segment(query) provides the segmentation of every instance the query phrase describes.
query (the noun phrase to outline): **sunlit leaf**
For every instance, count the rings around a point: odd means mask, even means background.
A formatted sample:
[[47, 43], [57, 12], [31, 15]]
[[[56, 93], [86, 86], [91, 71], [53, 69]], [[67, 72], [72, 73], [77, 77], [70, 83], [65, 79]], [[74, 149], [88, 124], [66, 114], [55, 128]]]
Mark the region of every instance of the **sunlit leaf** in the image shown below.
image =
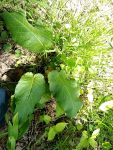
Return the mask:
[[64, 122], [59, 122], [61, 123], [57, 123], [55, 126], [55, 131], [58, 132], [62, 132], [66, 126], [68, 124]]
[[19, 126], [18, 121], [18, 114], [17, 112], [13, 118], [12, 125], [10, 121], [9, 123], [8, 128], [8, 136], [10, 137], [14, 137], [15, 140], [17, 140], [18, 136], [18, 124]]
[[46, 124], [50, 123], [51, 119], [52, 118], [48, 115], [43, 115], [41, 116], [40, 117], [40, 121], [44, 121]]
[[19, 12], [4, 12], [2, 15], [3, 18], [8, 29], [11, 33], [14, 40], [16, 42], [22, 46], [22, 47], [26, 48], [31, 51], [38, 53], [39, 52], [43, 52], [49, 48], [51, 48], [52, 44], [52, 36], [51, 32], [46, 30], [44, 27], [40, 29], [41, 28], [34, 28], [27, 20], [25, 15]]
[[50, 127], [48, 134], [48, 141], [49, 141], [53, 140], [56, 134], [55, 129], [54, 131], [54, 127]]
[[93, 138], [89, 138], [89, 143], [95, 150], [97, 146], [97, 143]]
[[89, 144], [88, 139], [88, 135], [87, 131], [83, 131], [82, 134], [82, 136], [79, 143], [76, 148], [76, 150], [80, 150], [84, 148], [88, 148], [87, 147]]

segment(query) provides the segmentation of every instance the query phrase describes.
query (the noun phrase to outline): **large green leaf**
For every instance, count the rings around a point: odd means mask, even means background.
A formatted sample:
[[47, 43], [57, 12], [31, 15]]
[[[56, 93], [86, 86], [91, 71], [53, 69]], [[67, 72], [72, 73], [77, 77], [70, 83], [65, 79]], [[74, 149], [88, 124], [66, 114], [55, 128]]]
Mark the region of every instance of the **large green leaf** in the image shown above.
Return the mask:
[[61, 72], [55, 71], [51, 71], [53, 72], [50, 72], [48, 76], [50, 88], [50, 90], [55, 98], [60, 107], [63, 108], [66, 113], [69, 117], [74, 117], [77, 113], [80, 108], [81, 108], [82, 104], [82, 103], [78, 97], [79, 97], [79, 94], [77, 84], [75, 80], [67, 79], [67, 78], [66, 74], [62, 71]]
[[50, 31], [48, 31], [44, 28], [34, 28], [27, 20], [25, 15], [19, 12], [4, 12], [2, 15], [6, 25], [8, 29], [11, 33], [14, 40], [16, 42], [25, 48], [26, 48], [31, 51], [36, 52], [44, 52], [44, 51], [52, 46], [52, 35]]
[[15, 92], [15, 105], [16, 103], [15, 113], [18, 112], [19, 118], [19, 119], [21, 122], [25, 122], [28, 118], [28, 116], [32, 114], [35, 106], [40, 100], [42, 96], [45, 92], [45, 81], [43, 75], [39, 74], [32, 75], [34, 74], [30, 73], [25, 73], [27, 74], [23, 75], [16, 87]]

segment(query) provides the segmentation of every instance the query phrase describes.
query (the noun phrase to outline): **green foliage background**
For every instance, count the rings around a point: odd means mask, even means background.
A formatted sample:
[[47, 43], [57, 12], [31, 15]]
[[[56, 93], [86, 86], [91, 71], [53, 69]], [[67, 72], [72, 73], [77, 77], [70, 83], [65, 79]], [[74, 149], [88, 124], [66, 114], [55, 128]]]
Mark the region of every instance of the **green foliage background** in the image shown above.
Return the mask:
[[[6, 10], [13, 11], [18, 10], [25, 11], [29, 23], [30, 23], [35, 27], [40, 27], [44, 26], [48, 29], [53, 32], [53, 47], [49, 50], [56, 53], [51, 57], [48, 53], [49, 49], [48, 51], [43, 52], [48, 62], [46, 67], [48, 67], [59, 70], [65, 70], [68, 76], [73, 79], [77, 81], [80, 85], [80, 94], [81, 98], [84, 103], [84, 106], [75, 119], [69, 120], [68, 128], [61, 135], [57, 136], [53, 143], [49, 145], [49, 149], [69, 149], [70, 146], [73, 149], [77, 149], [79, 146], [81, 150], [85, 147], [80, 146], [82, 142], [87, 141], [86, 148], [90, 150], [95, 148], [106, 149], [108, 150], [113, 148], [113, 139], [112, 135], [113, 131], [112, 127], [113, 125], [112, 119], [113, 111], [112, 109], [105, 113], [104, 113], [99, 110], [99, 106], [106, 101], [112, 100], [113, 97], [112, 93], [113, 89], [112, 86], [113, 77], [112, 70], [112, 65], [113, 31], [113, 21], [112, 17], [113, 7], [112, 1], [108, 0], [99, 0], [98, 2], [95, 0], [84, 0], [81, 2], [80, 0], [76, 1], [54, 0], [43, 1], [37, 0], [28, 1], [30, 0], [21, 1], [3, 0], [1, 1], [0, 10], [2, 11]], [[87, 139], [91, 139], [93, 131], [97, 130], [95, 129], [100, 129], [98, 136], [94, 138], [92, 144]], [[2, 20], [0, 25], [2, 30]]]

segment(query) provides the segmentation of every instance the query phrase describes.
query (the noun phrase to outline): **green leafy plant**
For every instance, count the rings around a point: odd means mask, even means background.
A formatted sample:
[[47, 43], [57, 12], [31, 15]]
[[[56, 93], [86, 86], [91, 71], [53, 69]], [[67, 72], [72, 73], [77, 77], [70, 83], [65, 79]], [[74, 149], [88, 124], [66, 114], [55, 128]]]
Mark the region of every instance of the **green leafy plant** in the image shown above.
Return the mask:
[[15, 150], [16, 145], [16, 141], [18, 138], [18, 133], [19, 135], [18, 131], [19, 127], [18, 118], [18, 113], [16, 114], [15, 115], [12, 120], [12, 124], [11, 122], [9, 122], [8, 129], [8, 149], [11, 150]]
[[[30, 73], [26, 73], [21, 79], [16, 87], [15, 92], [15, 102], [16, 106], [15, 109], [15, 113], [19, 112], [18, 113], [20, 122], [24, 123], [28, 118], [30, 114], [31, 115], [33, 113], [35, 105], [39, 102], [42, 96], [45, 92], [45, 83], [43, 75], [39, 74], [32, 75], [34, 74]], [[26, 107], [23, 107], [24, 106]]]
[[[33, 112], [34, 111], [34, 107], [39, 104], [40, 106], [40, 101], [42, 96], [45, 94], [45, 90], [46, 86], [45, 81], [43, 75], [39, 74], [32, 75], [34, 74], [31, 73], [25, 73], [27, 74], [23, 75], [16, 87], [15, 92], [14, 99], [15, 107], [15, 111], [13, 112], [17, 113], [18, 112], [20, 122], [24, 123]], [[60, 71], [61, 72], [55, 71], [53, 71], [49, 73], [48, 77], [50, 90], [53, 96], [60, 107], [65, 111], [68, 116], [72, 117], [76, 116], [77, 112], [78, 112], [82, 105], [82, 103], [80, 99], [79, 98], [79, 89], [78, 89], [76, 81], [71, 79], [67, 79], [66, 75], [64, 72]], [[25, 106], [27, 107], [22, 107]]]
[[[13, 103], [15, 107], [14, 110], [14, 114], [18, 114], [18, 124], [16, 120], [14, 115], [13, 124], [12, 126], [10, 122], [9, 124], [9, 143], [13, 143], [15, 138], [15, 142], [17, 140], [17, 136], [10, 134], [14, 132], [10, 132], [16, 129], [17, 130], [19, 129], [19, 133], [18, 137], [21, 137], [24, 133], [28, 127], [27, 125], [26, 127], [26, 122], [30, 122], [28, 121], [31, 120], [31, 117], [35, 107], [36, 106], [41, 107], [39, 106], [46, 102], [45, 101], [41, 101], [43, 96], [44, 96], [47, 89], [46, 90], [47, 87], [44, 78], [45, 77], [41, 74], [37, 74], [33, 75], [33, 73], [28, 72], [22, 76], [16, 87], [14, 96]], [[53, 71], [48, 74], [48, 76], [49, 88], [51, 93], [54, 97], [59, 106], [63, 109], [66, 114], [71, 117], [75, 117], [80, 108], [81, 108], [82, 104], [81, 100], [79, 98], [79, 89], [75, 80], [69, 79], [68, 79], [66, 75], [63, 71], [57, 72], [59, 71]], [[54, 139], [55, 135], [60, 132], [62, 132], [65, 127], [67, 123], [59, 123], [54, 126], [50, 128], [50, 130], [48, 134], [48, 140], [50, 140]], [[51, 120], [50, 116], [44, 115], [42, 119], [43, 120], [48, 124]], [[15, 127], [19, 126], [19, 128], [18, 128]]]
[[94, 149], [97, 148], [97, 144], [96, 139], [99, 134], [100, 130], [101, 129], [96, 129], [96, 131], [95, 129], [90, 137], [87, 131], [83, 131], [82, 134], [82, 136], [80, 140], [80, 143], [77, 145], [76, 150], [82, 150], [84, 148], [88, 148], [90, 144], [92, 148], [93, 146]]
[[79, 95], [79, 92], [76, 81], [71, 79], [67, 79], [67, 77], [65, 73], [63, 72], [53, 71], [49, 73], [48, 77], [50, 86], [50, 90], [57, 101], [57, 102], [60, 107], [61, 108], [65, 111], [68, 116], [72, 117], [76, 115], [82, 104], [80, 100], [78, 99]]
[[[57, 103], [57, 106], [61, 109], [60, 112], [66, 113], [67, 116], [71, 117], [75, 117], [80, 108], [81, 108], [82, 104], [81, 100], [79, 98], [79, 89], [75, 80], [69, 79], [63, 71], [57, 72], [59, 71], [53, 71], [49, 73], [48, 78], [48, 83], [45, 82], [44, 77], [42, 74], [37, 74], [33, 75], [33, 73], [27, 73], [21, 77], [21, 78], [16, 87], [13, 101], [14, 111], [14, 115], [15, 115], [12, 121], [13, 124], [9, 123], [8, 136], [8, 148], [11, 149], [15, 149], [16, 140], [22, 136], [28, 128], [28, 124], [32, 117], [31, 117], [34, 110], [37, 105], [40, 109], [41, 104], [42, 105], [46, 102], [44, 97], [46, 94], [47, 89], [48, 91], [46, 84], [50, 83], [49, 84], [49, 93], [50, 91], [52, 97], [54, 97]], [[35, 27], [34, 27], [27, 21], [25, 13], [21, 12], [7, 12], [7, 11], [2, 13], [2, 16], [7, 28], [10, 32], [14, 41], [16, 42], [24, 48], [26, 48], [32, 52], [40, 53], [44, 53], [47, 49], [52, 47], [53, 44], [52, 39], [52, 35], [50, 31], [43, 27], [43, 28], [39, 26]], [[55, 126], [51, 127], [49, 132], [48, 135], [48, 140], [52, 139], [51, 138], [50, 134], [52, 129], [54, 128], [55, 135], [60, 132], [62, 132], [66, 125], [66, 123], [60, 123]], [[51, 120], [47, 115], [43, 116], [43, 120], [48, 124]], [[16, 135], [13, 135], [14, 130], [18, 130], [19, 134], [15, 136]], [[15, 114], [18, 114], [18, 119], [14, 119], [17, 118]], [[57, 108], [57, 114], [58, 112], [59, 108], [58, 110]], [[11, 133], [12, 130], [12, 135]]]
[[51, 122], [52, 118], [48, 115], [44, 115], [40, 116], [40, 121], [43, 122], [43, 121], [47, 124], [49, 124]]
[[50, 127], [48, 134], [48, 141], [50, 141], [54, 139], [56, 135], [57, 134], [62, 132], [65, 128], [67, 124], [68, 123], [63, 122], [59, 122], [61, 123], [58, 123], [54, 126]]
[[[53, 126], [52, 118], [44, 113], [40, 118], [41, 123], [48, 128], [49, 125], [48, 137], [48, 141], [55, 140], [49, 145], [49, 149], [72, 149], [76, 147], [76, 149], [95, 149], [99, 147], [101, 149], [112, 149], [113, 141], [112, 130], [113, 122], [112, 115], [113, 117], [112, 106], [113, 108], [112, 95], [108, 100], [103, 97], [109, 94], [107, 87], [104, 91], [104, 86], [100, 89], [100, 84], [104, 82], [106, 87], [112, 83], [112, 75], [110, 80], [104, 76], [102, 78], [100, 73], [107, 69], [110, 64], [112, 67], [112, 53], [109, 53], [113, 46], [113, 26], [112, 28], [113, 21], [110, 13], [113, 9], [111, 0], [110, 1], [104, 0], [96, 2], [92, 0], [90, 4], [87, 0], [82, 3], [76, 1], [54, 0], [40, 0], [42, 1], [32, 0], [18, 1], [10, 0], [10, 3], [6, 0], [1, 1], [0, 9], [4, 12], [0, 14], [4, 20], [0, 20], [0, 29], [1, 33], [0, 38], [0, 42], [3, 42], [1, 47], [6, 51], [13, 50], [14, 44], [11, 48], [6, 44], [9, 43], [10, 45], [9, 32], [16, 43], [32, 52], [37, 53], [39, 57], [43, 57], [45, 61], [42, 64], [46, 76], [44, 80], [44, 74], [38, 74], [28, 73], [23, 76], [22, 77], [16, 87], [13, 102], [14, 117], [18, 112], [18, 138], [8, 133], [10, 146], [9, 149], [14, 149], [16, 140], [20, 139], [25, 132], [26, 132], [33, 117], [32, 113], [36, 107], [40, 109], [44, 108], [48, 100], [52, 98], [56, 99], [56, 118], [64, 114], [70, 117], [69, 122], [70, 127], [62, 134], [58, 134], [63, 131], [65, 125], [59, 125], [58, 128], [61, 132], [56, 132], [56, 125], [60, 123], [56, 123]], [[75, 119], [75, 117], [82, 105], [79, 94], [85, 105]], [[37, 76], [43, 78], [43, 88], [39, 88], [41, 87], [42, 80], [37, 80]], [[100, 128], [99, 135], [95, 135], [95, 129], [97, 129]], [[11, 125], [12, 131], [14, 127], [13, 119]], [[51, 48], [54, 53], [45, 54], [45, 52], [51, 52]], [[49, 72], [52, 70], [65, 70], [65, 72], [61, 71], [55, 71]], [[17, 50], [17, 57], [21, 55]], [[62, 130], [60, 130], [60, 126], [64, 126]], [[48, 66], [53, 69], [48, 70]], [[76, 84], [80, 82], [80, 87]], [[5, 8], [1, 9], [4, 4]], [[16, 53], [15, 48], [13, 52]], [[5, 31], [7, 27], [8, 31]], [[21, 48], [19, 50], [23, 52]], [[111, 90], [111, 96], [112, 94], [112, 88]], [[45, 136], [45, 133], [41, 135]], [[80, 120], [80, 122], [76, 121]], [[40, 68], [40, 61], [39, 66]]]
[[51, 32], [47, 30], [43, 27], [43, 28], [38, 27], [36, 28], [31, 25], [27, 20], [25, 14], [22, 12], [3, 12], [2, 16], [8, 29], [12, 35], [13, 38], [15, 42], [16, 42], [25, 48], [26, 48], [31, 51], [38, 53], [44, 52], [49, 48], [52, 46], [52, 36]]

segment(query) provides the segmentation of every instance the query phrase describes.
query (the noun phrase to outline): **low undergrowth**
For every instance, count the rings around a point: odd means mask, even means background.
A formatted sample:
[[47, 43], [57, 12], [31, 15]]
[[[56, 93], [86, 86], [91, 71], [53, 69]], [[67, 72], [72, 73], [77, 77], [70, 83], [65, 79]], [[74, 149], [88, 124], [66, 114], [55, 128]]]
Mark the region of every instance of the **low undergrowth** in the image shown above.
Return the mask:
[[[113, 7], [111, 1], [88, 1], [78, 2], [61, 0], [53, 1], [50, 0], [46, 1], [26, 0], [22, 2], [20, 1], [12, 1], [2, 0], [0, 7], [0, 55], [7, 54], [12, 56], [15, 60], [10, 68], [1, 75], [1, 87], [6, 87], [10, 95], [8, 111], [6, 114], [6, 124], [5, 129], [2, 129], [0, 133], [0, 139], [5, 141], [5, 149], [14, 150], [18, 148], [21, 149], [44, 149], [61, 150], [65, 149], [69, 150], [95, 149], [102, 150], [104, 149], [109, 150], [113, 148], [112, 125], [113, 127], [112, 118], [113, 110], [112, 79], [113, 75], [112, 66], [113, 31], [112, 24], [112, 11]], [[7, 79], [2, 78], [3, 75], [7, 75]], [[0, 64], [3, 64], [2, 58]]]

